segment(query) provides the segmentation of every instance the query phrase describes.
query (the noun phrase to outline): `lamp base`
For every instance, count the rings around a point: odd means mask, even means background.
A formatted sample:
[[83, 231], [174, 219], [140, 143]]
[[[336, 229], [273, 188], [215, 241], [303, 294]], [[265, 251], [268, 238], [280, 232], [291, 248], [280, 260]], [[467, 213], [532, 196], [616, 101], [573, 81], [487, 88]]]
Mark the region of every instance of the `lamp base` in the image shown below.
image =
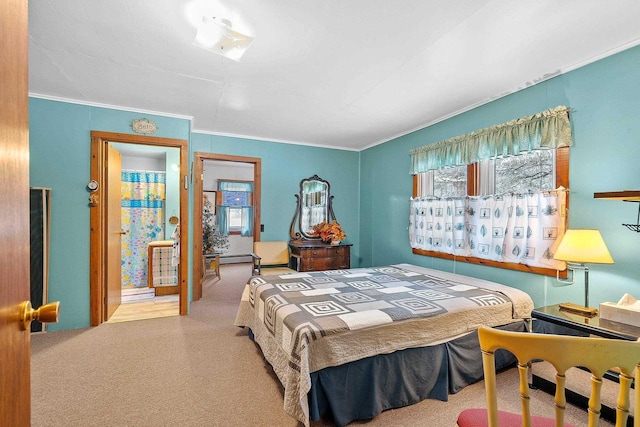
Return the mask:
[[598, 316], [598, 310], [595, 308], [587, 307], [572, 303], [567, 302], [565, 303], [560, 303], [559, 306], [560, 310], [569, 312], [591, 318]]

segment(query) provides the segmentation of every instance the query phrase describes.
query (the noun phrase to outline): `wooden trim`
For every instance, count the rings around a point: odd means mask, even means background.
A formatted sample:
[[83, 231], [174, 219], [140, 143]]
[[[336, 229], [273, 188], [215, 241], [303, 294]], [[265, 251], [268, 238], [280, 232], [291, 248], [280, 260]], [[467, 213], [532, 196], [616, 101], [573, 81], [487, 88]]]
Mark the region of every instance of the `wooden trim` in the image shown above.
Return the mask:
[[475, 163], [467, 165], [467, 195], [471, 196], [475, 196], [479, 195], [479, 187], [478, 180], [476, 179], [479, 167], [479, 163]]
[[412, 193], [413, 197], [416, 197], [418, 193], [418, 174], [413, 174], [412, 177]]
[[[103, 287], [104, 283], [104, 267], [103, 263], [104, 255], [104, 246], [103, 239], [105, 236], [105, 231], [103, 228], [104, 216], [104, 212], [101, 206], [105, 206], [105, 200], [103, 188], [99, 187], [99, 189], [91, 196], [95, 197], [94, 202], [89, 204], [90, 208], [90, 326], [97, 326], [104, 322], [104, 301], [105, 295]], [[90, 180], [94, 180], [99, 183], [103, 182], [104, 175], [103, 146], [99, 137], [91, 134], [91, 155]]]
[[[206, 160], [236, 162], [239, 163], [251, 163], [254, 167], [254, 190], [253, 194], [254, 202], [254, 241], [260, 241], [261, 203], [261, 159], [259, 158], [200, 152], [195, 152], [193, 166], [194, 174], [194, 221], [193, 225], [194, 233], [193, 246], [194, 260], [192, 273], [194, 278], [193, 297], [194, 301], [200, 299], [202, 295], [202, 289], [201, 285], [196, 285], [195, 281], [202, 276], [202, 262], [196, 262], [196, 257], [201, 257], [202, 251], [202, 197], [195, 196], [202, 193], [203, 189], [203, 162]], [[218, 190], [217, 198], [220, 192]]]
[[[105, 270], [102, 262], [105, 254], [106, 232], [105, 220], [106, 195], [104, 191], [105, 173], [105, 147], [109, 142], [171, 147], [178, 148], [180, 152], [180, 171], [181, 176], [180, 195], [180, 228], [181, 232], [180, 241], [181, 246], [188, 248], [188, 191], [184, 184], [188, 182], [188, 144], [186, 140], [148, 136], [98, 131], [91, 131], [91, 180], [96, 180], [100, 186], [94, 194], [97, 203], [90, 205], [90, 326], [97, 326], [105, 321], [104, 305], [105, 291]], [[179, 273], [180, 315], [187, 315], [189, 306], [188, 295], [188, 251], [184, 250], [180, 255]]]
[[[547, 268], [533, 267], [518, 263], [502, 262], [467, 256], [458, 256], [446, 253], [413, 248], [412, 253], [416, 254], [455, 261], [500, 268], [525, 272], [556, 277], [557, 270]], [[559, 277], [563, 278], [567, 278], [567, 270], [559, 271]]]
[[[569, 164], [570, 151], [569, 147], [564, 147], [562, 148], [556, 149], [556, 188], [563, 187], [569, 190], [570, 186], [569, 179], [570, 179]], [[565, 210], [565, 230], [569, 228], [569, 219], [570, 193], [567, 196]], [[560, 277], [567, 278], [567, 272], [565, 269], [564, 274], [560, 274]]]
[[[192, 295], [193, 301], [199, 301], [202, 297], [202, 282], [204, 275], [204, 260], [202, 256], [203, 212], [203, 162], [198, 160], [197, 154], [194, 158], [193, 169], [194, 177], [193, 181], [194, 191], [193, 189], [194, 198], [193, 227], [194, 231], [193, 248], [193, 269], [192, 274], [193, 280]], [[219, 197], [218, 192], [216, 192], [216, 198]], [[214, 203], [217, 204], [217, 199]]]
[[556, 174], [555, 178], [556, 184], [556, 188], [561, 186], [569, 189], [569, 147], [565, 147], [556, 149], [556, 155], [555, 166]]

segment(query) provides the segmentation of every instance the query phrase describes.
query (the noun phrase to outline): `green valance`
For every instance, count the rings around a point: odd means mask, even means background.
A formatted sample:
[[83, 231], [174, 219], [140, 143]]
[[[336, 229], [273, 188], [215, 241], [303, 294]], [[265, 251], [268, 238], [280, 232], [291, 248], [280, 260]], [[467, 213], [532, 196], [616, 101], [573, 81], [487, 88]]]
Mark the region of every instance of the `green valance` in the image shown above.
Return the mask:
[[444, 167], [465, 165], [488, 159], [510, 156], [539, 149], [552, 149], [572, 146], [571, 128], [569, 118], [569, 109], [563, 106], [559, 106], [530, 116], [521, 118], [470, 133], [416, 148], [410, 151], [411, 161], [411, 174], [415, 174]]

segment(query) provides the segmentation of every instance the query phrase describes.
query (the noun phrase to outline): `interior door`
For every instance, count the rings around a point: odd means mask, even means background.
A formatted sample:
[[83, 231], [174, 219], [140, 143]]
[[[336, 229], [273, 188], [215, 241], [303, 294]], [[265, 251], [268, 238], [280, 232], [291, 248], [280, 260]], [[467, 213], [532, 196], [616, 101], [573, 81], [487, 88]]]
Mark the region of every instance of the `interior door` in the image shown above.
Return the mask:
[[0, 172], [2, 184], [0, 188], [0, 231], [0, 251], [0, 425], [15, 426], [30, 426], [30, 330], [21, 330], [19, 322], [20, 303], [30, 298], [29, 270], [29, 175], [27, 57], [28, 46], [27, 19], [27, 0], [2, 0], [0, 4], [0, 26], [2, 33], [0, 40], [0, 51], [3, 59], [0, 65], [0, 91], [2, 98], [0, 105]]
[[105, 306], [106, 320], [110, 318], [121, 303], [121, 236], [123, 232], [121, 228], [121, 177], [122, 161], [121, 154], [110, 144], [108, 144], [106, 168], [108, 203], [106, 215], [107, 233], [106, 252], [106, 278], [105, 282], [106, 290]]

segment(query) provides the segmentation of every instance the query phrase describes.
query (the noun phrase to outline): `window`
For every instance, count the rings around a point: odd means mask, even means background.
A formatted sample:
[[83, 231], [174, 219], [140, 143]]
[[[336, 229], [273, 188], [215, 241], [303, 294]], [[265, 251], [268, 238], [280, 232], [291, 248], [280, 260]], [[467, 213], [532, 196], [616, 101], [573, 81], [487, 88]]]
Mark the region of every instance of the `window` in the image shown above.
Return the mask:
[[[411, 202], [410, 236], [413, 253], [435, 257], [555, 276], [557, 269], [564, 270], [562, 263], [553, 259], [553, 246], [563, 234], [566, 227], [566, 215], [567, 199], [565, 191], [538, 191], [568, 186], [568, 148], [560, 148], [542, 157], [546, 163], [541, 168], [539, 155], [515, 162], [492, 162], [425, 172], [414, 176], [414, 197]], [[487, 185], [487, 181], [494, 184], [496, 191], [512, 189], [499, 195], [487, 195], [488, 191], [479, 191]], [[548, 222], [551, 215], [556, 217], [555, 223]]]
[[226, 235], [233, 234], [239, 234], [243, 236], [253, 236], [253, 183], [244, 181], [218, 180], [217, 220], [222, 234]]
[[[562, 185], [566, 187], [568, 180], [568, 171], [564, 167], [567, 163], [568, 154], [564, 148], [556, 150], [538, 150], [516, 156], [485, 160], [466, 166], [456, 166], [423, 172], [415, 176], [418, 183], [414, 196], [421, 197], [431, 196], [444, 198], [451, 197], [462, 197], [468, 195], [483, 195], [513, 193], [525, 193], [543, 190], [552, 190]], [[556, 152], [558, 152], [560, 165], [556, 166]], [[560, 177], [555, 173], [559, 166]]]
[[251, 200], [252, 192], [242, 191], [222, 191], [222, 205], [229, 207], [229, 231], [232, 233], [240, 233], [242, 226], [242, 217], [243, 207], [252, 205]]
[[556, 269], [565, 269], [552, 257], [555, 247], [564, 233], [568, 198], [565, 190], [554, 190], [560, 187], [568, 188], [568, 154], [571, 138], [568, 110], [563, 106], [527, 117], [415, 149], [411, 151], [414, 185], [410, 217], [410, 239], [414, 253], [431, 256], [556, 276]]

